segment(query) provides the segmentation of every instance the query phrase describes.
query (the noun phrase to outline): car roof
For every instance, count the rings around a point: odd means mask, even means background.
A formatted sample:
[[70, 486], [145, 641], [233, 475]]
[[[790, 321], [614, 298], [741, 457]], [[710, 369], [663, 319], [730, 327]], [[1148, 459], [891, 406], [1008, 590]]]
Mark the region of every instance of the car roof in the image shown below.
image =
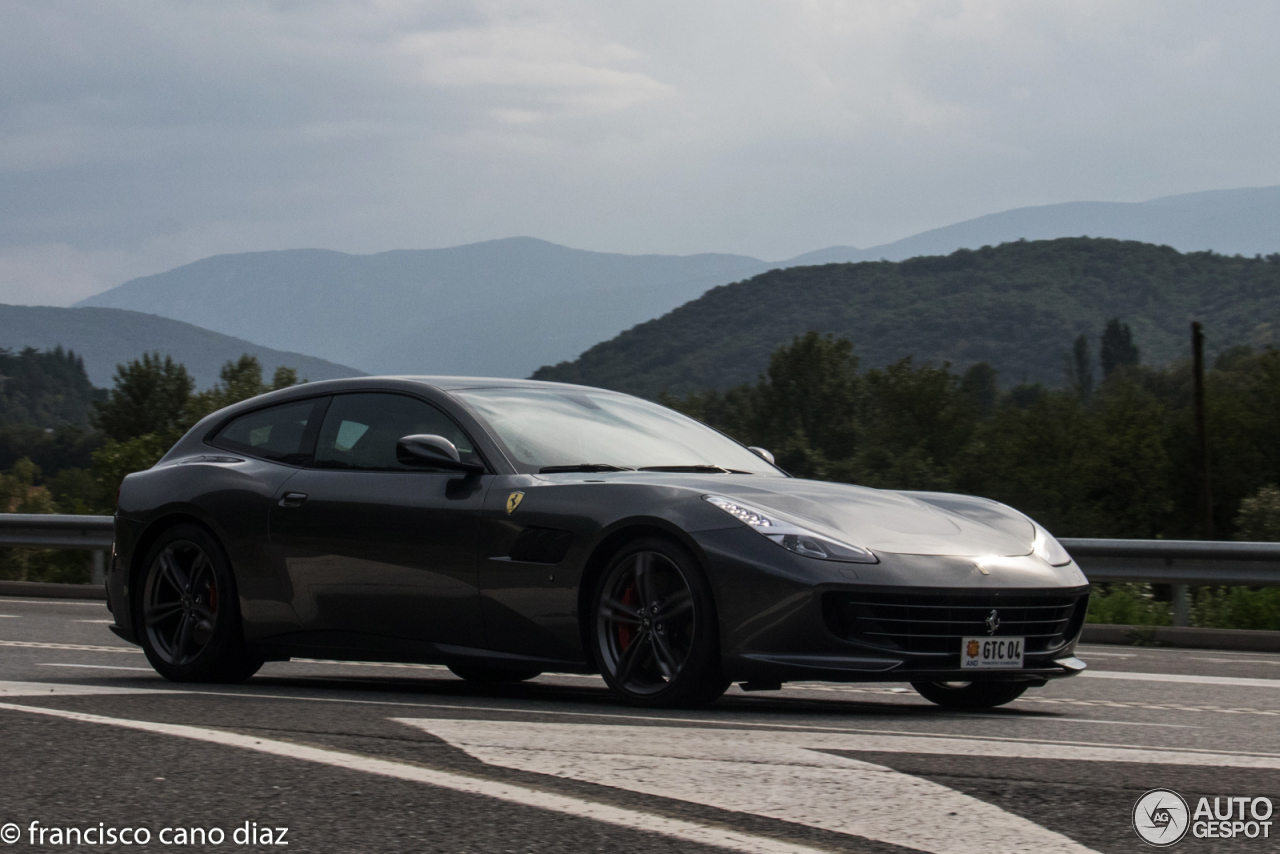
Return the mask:
[[575, 384], [522, 379], [479, 377], [437, 376], [410, 376], [379, 377], [378, 379], [393, 379], [419, 383], [445, 391], [491, 388], [536, 388], [578, 390], [589, 389], [602, 391], [606, 390]]
[[577, 391], [590, 391], [617, 394], [608, 390], [581, 385], [522, 379], [478, 377], [397, 375], [365, 376], [307, 382], [261, 396], [252, 400], [279, 400], [310, 396], [315, 394], [398, 388], [404, 390], [412, 386], [428, 387], [441, 392], [448, 392], [473, 389], [502, 388], [514, 388]]

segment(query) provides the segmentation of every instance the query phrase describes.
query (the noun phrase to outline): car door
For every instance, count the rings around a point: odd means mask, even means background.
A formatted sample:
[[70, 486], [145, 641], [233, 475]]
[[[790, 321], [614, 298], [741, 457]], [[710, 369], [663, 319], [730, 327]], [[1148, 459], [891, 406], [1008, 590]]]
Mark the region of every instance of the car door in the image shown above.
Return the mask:
[[335, 394], [321, 426], [312, 465], [286, 482], [271, 510], [271, 545], [292, 583], [294, 610], [312, 643], [336, 647], [394, 648], [393, 639], [483, 647], [477, 573], [478, 525], [489, 476], [407, 467], [396, 460], [396, 440], [408, 434], [440, 434], [454, 443], [464, 459], [479, 459], [468, 437], [448, 416], [422, 399], [390, 392]]

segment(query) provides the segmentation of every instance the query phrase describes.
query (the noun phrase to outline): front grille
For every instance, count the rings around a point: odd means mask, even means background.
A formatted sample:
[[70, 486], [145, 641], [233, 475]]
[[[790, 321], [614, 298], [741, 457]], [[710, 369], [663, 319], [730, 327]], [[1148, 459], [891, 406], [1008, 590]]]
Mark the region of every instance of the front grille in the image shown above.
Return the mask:
[[1026, 654], [1054, 650], [1076, 635], [1083, 623], [1088, 600], [1088, 588], [1063, 591], [1010, 590], [990, 592], [897, 589], [891, 590], [830, 592], [824, 595], [823, 609], [828, 628], [839, 637], [877, 647], [911, 653], [959, 655], [961, 638], [990, 636], [987, 620], [995, 610], [999, 621], [994, 637], [1026, 637]]

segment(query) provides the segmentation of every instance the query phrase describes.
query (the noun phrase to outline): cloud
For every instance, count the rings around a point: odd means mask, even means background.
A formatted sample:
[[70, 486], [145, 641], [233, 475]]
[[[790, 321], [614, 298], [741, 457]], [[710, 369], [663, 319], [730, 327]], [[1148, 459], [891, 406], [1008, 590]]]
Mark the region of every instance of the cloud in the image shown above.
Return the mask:
[[0, 257], [10, 299], [50, 303], [215, 253], [313, 245], [364, 253], [528, 234], [586, 248], [638, 252], [733, 251], [776, 259], [837, 242], [867, 245], [1008, 207], [1085, 198], [1131, 200], [1200, 189], [1280, 183], [1274, 148], [1280, 117], [1264, 109], [1280, 79], [1269, 35], [1280, 26], [1280, 7], [1265, 3], [948, 0], [778, 0], [610, 2], [606, 0], [231, 0], [210, 4], [133, 0], [87, 4], [70, 0], [14, 0], [0, 7]]
[[0, 304], [37, 305], [68, 305], [100, 291], [105, 271], [119, 271], [130, 268], [124, 253], [115, 251], [85, 252], [68, 244], [25, 245], [0, 251]]
[[420, 67], [424, 85], [452, 89], [487, 90], [489, 98], [512, 103], [506, 110], [522, 111], [519, 105], [540, 104], [545, 109], [566, 109], [573, 112], [612, 113], [673, 96], [673, 89], [641, 71], [630, 70], [642, 54], [619, 44], [581, 33], [572, 27], [552, 22], [521, 24], [502, 22], [490, 26], [414, 34], [405, 38], [399, 48]]

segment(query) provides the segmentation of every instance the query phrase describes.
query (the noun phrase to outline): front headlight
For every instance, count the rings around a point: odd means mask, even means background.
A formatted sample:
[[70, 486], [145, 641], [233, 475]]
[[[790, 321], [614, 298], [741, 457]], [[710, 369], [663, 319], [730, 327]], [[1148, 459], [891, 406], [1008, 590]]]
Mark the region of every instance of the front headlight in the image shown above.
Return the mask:
[[876, 556], [867, 549], [834, 540], [799, 526], [779, 520], [752, 506], [717, 495], [703, 495], [703, 499], [743, 522], [752, 529], [773, 542], [794, 553], [821, 560], [867, 564], [878, 563]]
[[1039, 525], [1033, 522], [1035, 530], [1035, 537], [1033, 541], [1033, 553], [1053, 566], [1063, 566], [1071, 563], [1072, 559], [1070, 555], [1057, 540]]

